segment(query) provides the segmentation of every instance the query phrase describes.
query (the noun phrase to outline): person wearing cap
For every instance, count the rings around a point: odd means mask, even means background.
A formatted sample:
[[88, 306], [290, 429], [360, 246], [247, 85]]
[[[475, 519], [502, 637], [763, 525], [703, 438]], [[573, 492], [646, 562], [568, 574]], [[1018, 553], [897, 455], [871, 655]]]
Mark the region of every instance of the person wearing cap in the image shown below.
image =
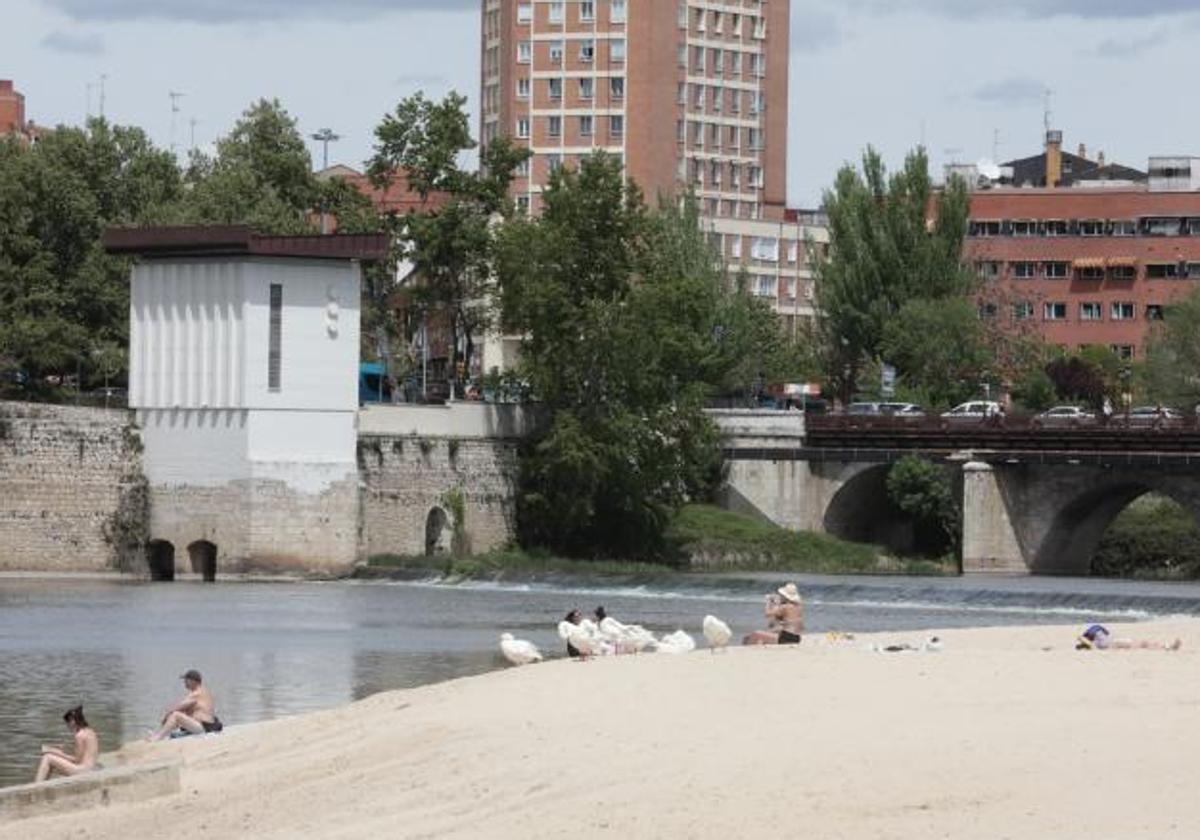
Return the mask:
[[199, 671], [192, 669], [180, 676], [188, 692], [184, 697], [165, 711], [159, 729], [149, 734], [148, 739], [152, 741], [162, 740], [177, 730], [193, 735], [221, 731], [224, 727], [215, 713], [215, 701], [211, 693], [203, 684], [202, 676]]
[[800, 643], [804, 627], [802, 600], [795, 583], [788, 583], [767, 596], [764, 614], [768, 621], [768, 630], [755, 632], [744, 637], [743, 644], [750, 645], [794, 644]]

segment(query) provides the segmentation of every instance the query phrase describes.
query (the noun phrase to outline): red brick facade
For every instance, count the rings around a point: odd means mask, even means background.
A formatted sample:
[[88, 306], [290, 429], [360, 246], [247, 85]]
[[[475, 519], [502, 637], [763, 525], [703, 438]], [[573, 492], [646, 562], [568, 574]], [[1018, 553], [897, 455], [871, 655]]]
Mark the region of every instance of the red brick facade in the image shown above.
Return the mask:
[[1163, 306], [1190, 292], [1200, 281], [1200, 192], [1163, 192], [1142, 184], [1054, 189], [1002, 188], [975, 192], [971, 205], [971, 230], [965, 246], [965, 257], [979, 269], [984, 283], [983, 300], [998, 300], [999, 304], [985, 303], [984, 317], [1033, 321], [1046, 341], [1073, 351], [1092, 345], [1108, 346], [1125, 358], [1141, 358], [1150, 324], [1161, 315]]
[[0, 137], [12, 135], [24, 135], [26, 131], [25, 100], [23, 95], [14, 89], [14, 83], [10, 80], [0, 79]]

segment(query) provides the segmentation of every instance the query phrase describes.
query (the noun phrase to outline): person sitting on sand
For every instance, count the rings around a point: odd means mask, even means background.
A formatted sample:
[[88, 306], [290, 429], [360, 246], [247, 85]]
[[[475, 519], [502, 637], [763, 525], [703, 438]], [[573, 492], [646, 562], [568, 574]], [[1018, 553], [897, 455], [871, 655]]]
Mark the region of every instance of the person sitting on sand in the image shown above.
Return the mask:
[[41, 749], [42, 754], [35, 777], [35, 782], [44, 782], [53, 774], [64, 776], [71, 776], [98, 769], [99, 742], [98, 737], [85, 718], [82, 706], [77, 706], [64, 713], [63, 719], [72, 733], [74, 742], [73, 752], [69, 754], [60, 747], [43, 745]]
[[789, 583], [767, 596], [764, 614], [768, 620], [768, 630], [755, 632], [744, 637], [743, 645], [799, 644], [804, 628], [803, 607], [801, 598], [795, 583]]
[[1182, 640], [1177, 638], [1170, 642], [1164, 642], [1145, 640], [1136, 640], [1125, 638], [1114, 638], [1108, 629], [1101, 625], [1092, 624], [1077, 638], [1076, 649], [1081, 650], [1097, 649], [1101, 650], [1110, 649], [1158, 649], [1176, 651], [1182, 646]]
[[211, 693], [203, 684], [202, 676], [199, 671], [192, 669], [181, 676], [188, 693], [185, 697], [165, 711], [160, 728], [149, 734], [148, 740], [155, 741], [164, 739], [177, 730], [190, 735], [219, 732], [223, 730], [223, 725], [215, 713], [215, 701]]
[[[582, 621], [582, 613], [577, 609], [572, 609], [565, 617], [565, 621], [575, 625], [580, 625]], [[582, 653], [569, 642], [568, 640], [566, 644], [568, 656], [572, 658], [580, 658]]]

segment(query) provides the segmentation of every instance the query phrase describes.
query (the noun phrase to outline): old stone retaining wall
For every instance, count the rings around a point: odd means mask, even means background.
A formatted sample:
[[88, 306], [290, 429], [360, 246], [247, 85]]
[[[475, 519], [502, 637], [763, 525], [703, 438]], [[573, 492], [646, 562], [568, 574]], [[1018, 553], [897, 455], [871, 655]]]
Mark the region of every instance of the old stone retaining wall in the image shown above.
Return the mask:
[[144, 571], [141, 549], [145, 541], [147, 502], [141, 464], [141, 444], [127, 411], [2, 402], [0, 406], [0, 571], [29, 570], [57, 572]]

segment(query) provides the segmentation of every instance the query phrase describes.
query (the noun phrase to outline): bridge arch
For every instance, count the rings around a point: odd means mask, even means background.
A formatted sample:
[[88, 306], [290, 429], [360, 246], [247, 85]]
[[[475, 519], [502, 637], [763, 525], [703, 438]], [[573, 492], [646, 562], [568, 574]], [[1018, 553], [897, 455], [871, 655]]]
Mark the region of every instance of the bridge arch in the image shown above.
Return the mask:
[[898, 552], [912, 552], [918, 547], [918, 535], [911, 519], [893, 504], [887, 490], [887, 478], [891, 464], [876, 464], [857, 471], [840, 486], [830, 499], [823, 516], [823, 529], [825, 533], [848, 541], [881, 545]]
[[192, 573], [201, 576], [204, 581], [211, 582], [216, 580], [218, 548], [214, 543], [206, 540], [199, 540], [192, 543], [187, 547]]
[[1082, 576], [1091, 575], [1093, 561], [1104, 534], [1116, 518], [1137, 499], [1152, 492], [1171, 499], [1189, 511], [1200, 525], [1200, 508], [1195, 497], [1168, 480], [1131, 476], [1088, 486], [1058, 506], [1044, 537], [1033, 556], [1030, 570], [1033, 574]]
[[147, 546], [147, 557], [151, 581], [173, 581], [175, 577], [175, 547], [171, 542], [159, 539], [150, 541]]

